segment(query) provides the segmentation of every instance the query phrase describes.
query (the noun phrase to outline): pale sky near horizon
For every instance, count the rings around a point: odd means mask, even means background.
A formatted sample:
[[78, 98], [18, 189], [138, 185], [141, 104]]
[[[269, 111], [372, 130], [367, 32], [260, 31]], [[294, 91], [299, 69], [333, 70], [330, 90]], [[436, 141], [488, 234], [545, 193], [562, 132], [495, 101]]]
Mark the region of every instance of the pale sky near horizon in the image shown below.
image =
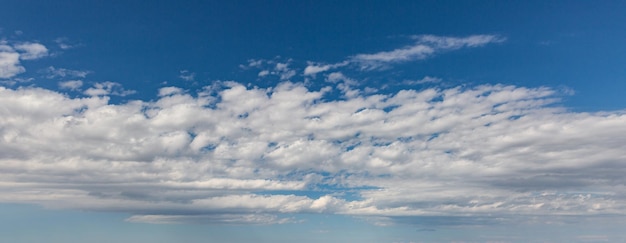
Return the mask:
[[185, 1], [7, 1], [0, 1], [0, 236], [8, 242], [491, 242], [626, 242], [626, 114], [626, 3], [622, 1]]

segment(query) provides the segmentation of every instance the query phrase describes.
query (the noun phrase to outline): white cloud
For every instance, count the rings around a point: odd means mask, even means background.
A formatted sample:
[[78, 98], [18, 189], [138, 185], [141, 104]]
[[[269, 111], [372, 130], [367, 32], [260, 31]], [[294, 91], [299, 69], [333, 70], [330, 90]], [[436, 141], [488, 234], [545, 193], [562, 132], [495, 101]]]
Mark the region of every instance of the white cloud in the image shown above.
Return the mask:
[[422, 35], [413, 37], [420, 43], [426, 43], [433, 46], [434, 48], [439, 49], [445, 50], [447, 49], [451, 50], [458, 49], [465, 47], [478, 47], [483, 46], [487, 44], [494, 43], [499, 43], [503, 42], [507, 39], [501, 36], [493, 35], [474, 35], [466, 37], [458, 38], [460, 37], [445, 37], [430, 35]]
[[[480, 47], [492, 43], [499, 43], [504, 42], [506, 38], [495, 35], [473, 35], [465, 37], [449, 37], [430, 35], [420, 35], [411, 37], [417, 42], [411, 45], [388, 51], [383, 51], [375, 53], [367, 53], [357, 54], [341, 62], [332, 64], [328, 64], [309, 62], [302, 73], [306, 76], [314, 76], [318, 73], [324, 72], [342, 67], [351, 66], [356, 66], [362, 71], [368, 71], [386, 68], [395, 63], [399, 63], [425, 59], [445, 51], [449, 51], [466, 48]], [[261, 63], [254, 62], [256, 65]]]
[[64, 50], [71, 49], [75, 47], [76, 47], [76, 45], [70, 44], [68, 44], [68, 38], [64, 37], [60, 37], [56, 39], [55, 40], [55, 41], [59, 47], [60, 48]]
[[417, 60], [425, 59], [434, 55], [439, 52], [453, 50], [468, 47], [479, 47], [491, 43], [501, 43], [506, 39], [495, 35], [474, 35], [466, 37], [445, 37], [430, 35], [423, 35], [421, 36], [415, 36], [416, 43], [412, 45], [390, 51], [386, 51], [370, 54], [359, 54], [352, 57], [351, 62], [358, 64], [362, 70], [370, 70], [382, 68], [389, 64]]
[[103, 96], [110, 95], [121, 96], [125, 96], [136, 93], [136, 91], [132, 90], [127, 90], [123, 88], [121, 84], [115, 82], [105, 81], [107, 82], [96, 83], [90, 88], [84, 91], [84, 94], [91, 96]]
[[441, 82], [442, 79], [440, 78], [428, 76], [426, 76], [421, 79], [417, 80], [406, 80], [402, 83], [404, 84], [409, 85], [421, 84], [432, 83], [437, 83]]
[[202, 224], [235, 225], [248, 224], [256, 224], [260, 225], [275, 224], [283, 224], [292, 222], [291, 218], [280, 218], [275, 215], [267, 214], [211, 214], [207, 215], [135, 215], [125, 220], [129, 222], [141, 223], [164, 224], [181, 224], [185, 223]]
[[435, 49], [429, 46], [421, 44], [416, 44], [418, 45], [410, 46], [405, 48], [382, 52], [371, 54], [359, 54], [354, 57], [354, 60], [358, 62], [398, 62], [419, 59], [423, 59], [434, 53]]
[[1, 79], [0, 84], [2, 84], [6, 85], [11, 86], [15, 85], [19, 83], [26, 83], [30, 82], [34, 80], [34, 78], [11, 78], [13, 79], [2, 80]]
[[50, 79], [59, 78], [85, 78], [89, 73], [90, 75], [91, 71], [79, 70], [74, 70], [62, 68], [56, 68], [53, 66], [49, 66], [49, 67], [42, 71], [42, 72], [47, 73], [46, 78]]
[[269, 75], [277, 76], [280, 81], [287, 81], [296, 75], [296, 70], [289, 67], [292, 61], [291, 59], [288, 59], [283, 62], [279, 61], [280, 57], [277, 57], [273, 60], [268, 60], [260, 59], [262, 60], [249, 59], [247, 65], [240, 65], [240, 68], [245, 69], [252, 69], [250, 68], [260, 69], [257, 75], [259, 77], [265, 77]]
[[288, 62], [286, 63], [276, 63], [274, 70], [275, 71], [271, 73], [279, 76], [280, 80], [285, 81], [286, 81], [295, 76], [296, 72], [296, 71], [289, 68], [289, 64]]
[[[130, 222], [173, 223], [203, 222], [208, 223], [259, 224], [292, 222], [281, 214], [304, 213], [343, 214], [378, 218], [377, 222], [393, 221], [398, 216], [484, 216], [507, 217], [514, 215], [593, 215], [626, 213], [624, 169], [626, 139], [625, 112], [575, 113], [553, 106], [557, 96], [553, 89], [492, 85], [446, 89], [402, 90], [390, 95], [364, 95], [363, 91], [340, 100], [323, 100], [329, 89], [313, 91], [300, 84], [287, 82], [267, 89], [246, 87], [234, 82], [226, 82], [216, 97], [203, 93], [193, 96], [175, 87], [163, 87], [155, 101], [130, 101], [124, 104], [109, 104], [107, 95], [126, 92], [116, 82], [97, 83], [85, 92], [92, 97], [72, 98], [54, 91], [38, 88], [0, 89], [0, 136], [0, 202], [35, 203], [54, 208], [118, 211], [132, 214]], [[320, 190], [326, 194], [318, 198], [304, 196], [307, 190]], [[357, 193], [357, 198], [342, 197], [347, 192]], [[340, 80], [346, 77], [338, 73], [329, 75]]]
[[4, 40], [0, 40], [0, 79], [6, 79], [11, 78], [26, 71], [26, 69], [21, 65], [20, 60], [31, 60], [38, 59], [44, 57], [48, 55], [48, 49], [44, 45], [37, 43], [33, 43], [27, 42], [18, 44], [11, 46], [8, 41]]
[[186, 81], [194, 81], [195, 79], [195, 73], [191, 72], [187, 70], [183, 70], [181, 71], [180, 72], [180, 78]]
[[165, 96], [176, 95], [184, 93], [184, 90], [180, 88], [176, 87], [171, 87], [164, 87], [159, 89], [158, 96], [161, 97]]
[[20, 52], [20, 59], [25, 60], [30, 60], [39, 59], [48, 55], [48, 50], [44, 45], [37, 43], [33, 43], [25, 42], [27, 43], [23, 43], [15, 45], [14, 46], [15, 49]]
[[15, 51], [12, 47], [3, 42], [0, 42], [0, 78], [10, 78], [15, 76], [21, 73], [25, 72], [25, 68], [20, 65], [20, 54]]
[[259, 72], [258, 75], [259, 77], [263, 77], [268, 75], [271, 73], [267, 70], [263, 70]]
[[69, 80], [71, 81], [67, 81], [59, 82], [58, 84], [60, 89], [78, 90], [81, 86], [82, 88], [83, 82], [80, 80]]
[[348, 60], [343, 62], [334, 64], [321, 64], [309, 62], [307, 66], [304, 70], [304, 75], [307, 75], [314, 76], [318, 73], [341, 67], [348, 65], [349, 64]]

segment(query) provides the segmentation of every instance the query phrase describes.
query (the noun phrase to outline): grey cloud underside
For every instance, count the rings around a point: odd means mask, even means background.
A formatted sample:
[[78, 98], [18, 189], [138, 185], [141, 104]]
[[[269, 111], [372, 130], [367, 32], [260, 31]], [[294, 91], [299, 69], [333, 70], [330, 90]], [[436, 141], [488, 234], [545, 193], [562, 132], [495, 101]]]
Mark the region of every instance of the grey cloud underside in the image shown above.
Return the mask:
[[[329, 101], [323, 97], [331, 88], [313, 91], [300, 84], [283, 83], [269, 89], [249, 88], [229, 81], [223, 89], [208, 88], [192, 96], [175, 87], [163, 88], [156, 102], [133, 101], [123, 104], [109, 104], [107, 96], [71, 98], [54, 91], [38, 88], [0, 89], [0, 201], [40, 204], [49, 207], [133, 213], [130, 222], [255, 224], [295, 222], [281, 215], [295, 213], [325, 213], [384, 218], [401, 222], [408, 216], [484, 217], [496, 215], [596, 215], [625, 213], [626, 135], [626, 116], [623, 112], [575, 113], [553, 106], [559, 96], [551, 89], [492, 85], [449, 89], [403, 90], [391, 95], [364, 95], [358, 91], [342, 90], [356, 94], [343, 100]], [[325, 194], [318, 198], [305, 197], [307, 190]]]

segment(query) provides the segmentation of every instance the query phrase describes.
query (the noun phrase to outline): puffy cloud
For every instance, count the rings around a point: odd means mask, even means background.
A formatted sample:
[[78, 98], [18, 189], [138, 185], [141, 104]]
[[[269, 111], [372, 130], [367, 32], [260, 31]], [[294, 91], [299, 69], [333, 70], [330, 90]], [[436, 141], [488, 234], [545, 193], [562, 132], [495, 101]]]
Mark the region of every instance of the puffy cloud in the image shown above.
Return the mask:
[[[50, 207], [126, 212], [131, 213], [130, 222], [177, 223], [263, 224], [293, 222], [281, 215], [296, 213], [328, 213], [370, 217], [380, 223], [402, 221], [409, 216], [483, 217], [521, 215], [587, 215], [622, 214], [626, 212], [624, 169], [626, 138], [615, 134], [626, 134], [626, 116], [625, 112], [574, 113], [553, 105], [559, 96], [553, 89], [494, 85], [444, 89], [402, 90], [389, 95], [357, 93], [339, 100], [324, 99], [330, 89], [309, 90], [302, 84], [286, 82], [270, 88], [248, 88], [236, 82], [225, 82], [223, 88], [208, 87], [194, 96], [176, 87], [163, 87], [155, 101], [134, 100], [123, 104], [110, 104], [107, 95], [116, 93], [114, 83], [101, 83], [86, 91], [92, 97], [74, 98], [54, 91], [38, 88], [0, 88], [0, 102], [5, 105], [0, 113], [0, 201], [41, 204]], [[320, 197], [303, 196], [315, 190]]]
[[0, 78], [10, 78], [15, 76], [21, 73], [25, 72], [25, 68], [20, 65], [20, 54], [16, 52], [13, 48], [7, 45], [0, 42]]
[[44, 45], [37, 43], [32, 43], [26, 42], [28, 43], [23, 43], [15, 45], [14, 46], [15, 49], [20, 52], [20, 58], [23, 60], [29, 60], [38, 59], [44, 57], [48, 55], [48, 50]]
[[0, 78], [6, 79], [11, 78], [17, 75], [26, 71], [26, 69], [20, 64], [20, 60], [31, 60], [38, 59], [44, 57], [48, 55], [48, 49], [44, 45], [37, 43], [31, 43], [27, 42], [18, 44], [12, 46], [11, 47], [7, 41], [1, 40], [0, 43]]

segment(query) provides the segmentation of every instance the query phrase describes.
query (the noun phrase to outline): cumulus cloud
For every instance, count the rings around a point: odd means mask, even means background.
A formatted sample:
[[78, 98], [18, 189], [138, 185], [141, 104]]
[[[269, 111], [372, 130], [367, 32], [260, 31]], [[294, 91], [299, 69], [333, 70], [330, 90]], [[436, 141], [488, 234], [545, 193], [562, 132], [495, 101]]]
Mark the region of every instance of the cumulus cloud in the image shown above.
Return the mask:
[[[387, 95], [357, 92], [340, 100], [329, 100], [324, 97], [335, 88], [310, 90], [302, 84], [287, 82], [268, 88], [250, 88], [235, 82], [226, 82], [223, 88], [207, 87], [193, 95], [175, 87], [163, 87], [154, 101], [133, 100], [123, 104], [110, 104], [108, 95], [121, 92], [117, 83], [105, 82], [88, 89], [89, 97], [75, 98], [51, 90], [30, 87], [14, 89], [0, 87], [0, 126], [0, 202], [34, 203], [54, 208], [125, 212], [132, 214], [129, 222], [172, 223], [265, 224], [294, 222], [287, 214], [307, 213], [344, 214], [373, 219], [382, 224], [405, 221], [410, 216], [436, 216], [481, 218], [495, 216], [502, 218], [518, 215], [597, 215], [626, 213], [624, 166], [626, 146], [626, 124], [626, 112], [575, 113], [555, 106], [559, 96], [555, 90], [543, 87], [531, 88], [502, 85], [488, 85], [443, 89], [403, 90]], [[304, 196], [315, 190], [320, 197]], [[333, 78], [346, 78], [338, 73]]]
[[0, 42], [0, 78], [4, 79], [13, 77], [21, 73], [25, 72], [25, 68], [20, 65], [20, 54], [14, 50], [11, 46], [5, 44], [7, 43]]
[[17, 44], [11, 46], [8, 42], [4, 40], [0, 40], [0, 78], [5, 79], [11, 78], [26, 71], [26, 69], [21, 65], [20, 60], [31, 60], [38, 59], [44, 57], [48, 55], [48, 49], [44, 45], [37, 43], [32, 43], [28, 42]]
[[20, 59], [25, 60], [31, 60], [38, 59], [44, 57], [48, 55], [48, 50], [44, 45], [37, 43], [33, 43], [25, 42], [27, 43], [23, 43], [15, 45], [14, 46], [15, 49], [20, 52]]

